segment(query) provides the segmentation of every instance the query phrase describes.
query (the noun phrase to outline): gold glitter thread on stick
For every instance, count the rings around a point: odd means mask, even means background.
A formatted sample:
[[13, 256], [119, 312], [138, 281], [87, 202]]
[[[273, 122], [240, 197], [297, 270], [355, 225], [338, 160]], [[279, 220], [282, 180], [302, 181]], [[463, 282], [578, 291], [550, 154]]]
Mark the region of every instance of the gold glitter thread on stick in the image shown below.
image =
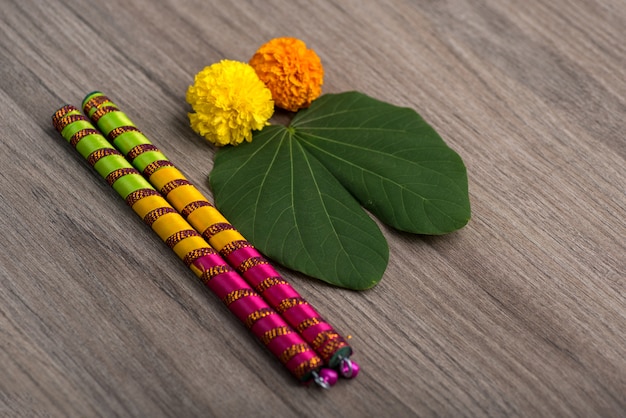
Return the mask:
[[148, 212], [143, 218], [144, 223], [151, 227], [154, 222], [163, 215], [167, 213], [174, 213], [175, 209], [167, 207], [158, 207], [160, 208], [153, 209]]
[[[253, 288], [262, 289], [262, 295], [274, 309], [278, 309], [291, 327], [298, 329], [304, 340], [309, 343], [322, 341], [318, 346], [318, 352], [326, 364], [334, 368], [342, 368], [344, 362], [352, 353], [351, 347], [287, 281], [283, 280], [275, 270], [251, 244], [237, 249], [230, 249], [233, 242], [247, 242], [244, 238], [181, 172], [160, 151], [155, 153], [155, 148], [144, 146], [152, 143], [110, 99], [94, 98], [105, 96], [97, 91], [85, 99], [85, 111], [97, 122], [98, 126], [119, 150], [126, 155], [132, 151], [133, 163], [166, 198], [213, 247], [222, 254], [233, 268], [239, 271]], [[133, 126], [133, 132], [118, 133], [127, 126]], [[155, 159], [143, 158], [140, 163], [135, 164], [139, 157], [148, 154]], [[265, 281], [269, 278], [279, 278], [275, 281]]]
[[[227, 303], [228, 307], [268, 348], [288, 369], [299, 380], [308, 381], [313, 379], [318, 382], [320, 367], [322, 361], [310, 346], [278, 315], [268, 315], [273, 310], [253, 288], [232, 268], [223, 259], [200, 235], [138, 172], [118, 151], [113, 148], [78, 110], [70, 106], [64, 106], [53, 115], [53, 124], [65, 139], [73, 145], [92, 165], [96, 170], [118, 193], [144, 221], [216, 295], [220, 299]], [[275, 336], [268, 344], [267, 332]], [[250, 318], [257, 318], [252, 325]], [[290, 332], [284, 332], [285, 327], [289, 328]], [[79, 136], [80, 140], [71, 141]]]
[[249, 328], [252, 328], [259, 320], [271, 315], [277, 315], [277, 314], [274, 309], [267, 308], [266, 309], [255, 312], [251, 314], [247, 317], [245, 321], [245, 325]]
[[[268, 277], [260, 282], [254, 289], [262, 295], [265, 291], [273, 286], [280, 285], [289, 285], [286, 281], [279, 277]], [[300, 332], [308, 327], [308, 325], [300, 328], [299, 332]], [[315, 318], [318, 324], [320, 319]], [[308, 323], [307, 321], [303, 321], [303, 323]], [[301, 322], [300, 326], [303, 324]]]
[[230, 293], [225, 297], [223, 301], [227, 306], [240, 299], [246, 297], [257, 294], [256, 292], [250, 289], [239, 289]]
[[215, 250], [210, 247], [204, 247], [200, 248], [197, 248], [188, 252], [183, 259], [183, 262], [189, 267], [193, 265], [200, 258], [209, 255], [215, 254]]
[[261, 337], [261, 341], [266, 345], [273, 340], [276, 336], [280, 335], [284, 335], [289, 333], [293, 331], [290, 328], [286, 327], [279, 327], [281, 328], [276, 328], [272, 330], [268, 331]]

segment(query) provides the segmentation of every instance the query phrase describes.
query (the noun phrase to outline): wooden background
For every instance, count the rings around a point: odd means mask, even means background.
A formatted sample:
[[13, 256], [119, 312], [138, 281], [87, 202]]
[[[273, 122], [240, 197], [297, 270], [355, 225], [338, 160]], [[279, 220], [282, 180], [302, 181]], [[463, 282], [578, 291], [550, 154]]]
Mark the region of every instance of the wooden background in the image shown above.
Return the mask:
[[[0, 416], [272, 417], [545, 416], [626, 416], [626, 163], [626, 2], [622, 0], [394, 0], [370, 3], [359, 0], [291, 1], [174, 0], [40, 1], [0, 0], [0, 235]], [[295, 287], [339, 330], [350, 337], [363, 373], [328, 390], [300, 387], [284, 369], [107, 186], [50, 126], [50, 115], [64, 103], [79, 104], [86, 93], [100, 89], [116, 101], [162, 150], [206, 193], [214, 149], [189, 129], [184, 94], [198, 70], [224, 58], [247, 61], [259, 45], [276, 36], [298, 36], [319, 53], [326, 68], [324, 92], [358, 90], [388, 102], [416, 109], [467, 162], [473, 218], [463, 230], [444, 237], [420, 237], [383, 229], [391, 248], [390, 264], [380, 285], [367, 292], [340, 290], [284, 270]]]

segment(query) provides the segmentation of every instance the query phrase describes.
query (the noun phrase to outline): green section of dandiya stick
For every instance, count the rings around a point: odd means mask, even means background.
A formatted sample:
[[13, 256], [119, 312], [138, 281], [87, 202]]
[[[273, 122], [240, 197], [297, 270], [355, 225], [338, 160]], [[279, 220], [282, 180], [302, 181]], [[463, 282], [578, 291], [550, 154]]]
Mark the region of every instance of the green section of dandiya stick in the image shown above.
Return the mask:
[[[62, 129], [61, 135], [69, 141], [73, 135], [79, 131], [90, 128], [95, 129], [93, 125], [87, 120], [79, 120], [69, 124]], [[75, 115], [80, 115], [80, 113], [70, 112], [63, 118], [67, 118]]]
[[[105, 114], [98, 119], [98, 128], [102, 131], [105, 136], [109, 135], [111, 131], [117, 128], [128, 126], [137, 128], [129, 119], [126, 115], [119, 111]], [[141, 133], [133, 131], [128, 131], [115, 136], [115, 146], [124, 154], [128, 154], [135, 146], [143, 144], [147, 145], [151, 143]]]
[[[113, 112], [105, 114], [98, 118], [98, 129], [107, 137], [112, 130], [123, 126], [136, 127], [127, 115], [122, 112]], [[144, 137], [136, 132], [130, 131], [122, 134], [116, 137], [116, 146], [122, 153], [127, 154], [132, 148], [138, 144], [150, 144]], [[92, 106], [86, 113], [90, 119], [101, 107], [111, 107], [119, 110], [119, 106], [109, 100], [96, 106]], [[85, 109], [85, 105], [91, 100], [95, 98], [107, 98], [102, 92], [94, 91], [86, 96], [82, 103], [82, 108]]]
[[[147, 166], [155, 161], [162, 161], [167, 159], [163, 153], [159, 151], [149, 151], [141, 154], [132, 160], [132, 164], [140, 171], [142, 172]], [[126, 155], [129, 153], [123, 153]]]
[[94, 169], [104, 178], [109, 174], [118, 169], [123, 163], [119, 161], [120, 155], [109, 155], [99, 159], [94, 165]]
[[[139, 172], [125, 175], [116, 180], [112, 185], [113, 189], [124, 199], [131, 193], [140, 189], [153, 188]], [[94, 133], [84, 137], [76, 144], [76, 148], [83, 157], [87, 158], [93, 153], [99, 150], [106, 149], [116, 150], [100, 133]], [[105, 178], [111, 173], [120, 169], [135, 169], [121, 154], [106, 156], [97, 161], [94, 167], [100, 176]], [[91, 122], [84, 120], [79, 120], [68, 125], [61, 131], [61, 135], [69, 142], [76, 133], [82, 130], [95, 128]], [[71, 112], [67, 115], [80, 114], [76, 112]]]
[[[93, 134], [85, 135], [76, 145], [76, 150], [85, 158], [86, 158], [97, 149], [110, 148], [111, 147], [107, 140], [98, 133], [94, 132]], [[87, 129], [96, 129], [91, 122], [87, 120], [79, 120], [69, 124], [62, 129], [61, 135], [69, 142], [74, 135], [80, 131]], [[72, 111], [63, 117], [69, 117], [75, 115], [80, 115], [80, 111]]]
[[[137, 132], [130, 131], [122, 134], [116, 137], [115, 140], [116, 147], [124, 154], [128, 154], [132, 148], [140, 144], [149, 144], [149, 142], [146, 142], [142, 135]], [[102, 116], [101, 120], [103, 119], [106, 121], [109, 114]], [[105, 132], [105, 136], [109, 134]], [[123, 124], [119, 126], [124, 126]]]
[[[97, 110], [95, 106], [90, 108], [88, 111], [85, 111], [85, 105], [90, 101], [95, 98], [101, 97], [105, 97], [103, 93], [99, 91], [94, 91], [86, 95], [81, 104], [81, 109], [83, 109], [88, 117], [90, 118], [96, 110]], [[116, 106], [115, 104], [111, 103], [110, 102], [111, 106]]]
[[[112, 112], [104, 115], [98, 119], [98, 127], [106, 136], [114, 129], [121, 126], [135, 126], [132, 122], [124, 113], [120, 112]], [[110, 106], [113, 107], [118, 107], [114, 106]]]
[[126, 175], [116, 181], [112, 186], [121, 197], [125, 199], [132, 193], [140, 189], [144, 189], [149, 187], [152, 188], [152, 187], [144, 178], [140, 173], [136, 173], [132, 174]]
[[108, 148], [108, 142], [99, 133], [97, 134], [94, 133], [86, 136], [80, 140], [76, 146], [76, 150], [86, 159], [90, 154], [99, 149]]
[[[153, 145], [142, 132], [128, 131], [115, 137], [114, 142], [116, 148], [125, 155], [128, 155], [132, 149], [139, 145]], [[137, 128], [127, 115], [120, 111], [103, 114], [98, 120], [98, 128], [107, 136], [114, 129], [125, 126], [131, 126]], [[155, 161], [165, 161], [169, 159], [160, 151], [147, 151], [142, 153], [132, 160], [132, 165], [142, 172], [147, 166]], [[119, 110], [118, 106], [109, 100], [97, 106], [90, 107], [86, 115], [90, 117], [97, 111], [99, 107], [111, 107]], [[107, 98], [103, 93], [97, 91], [91, 93], [85, 97], [82, 104], [83, 108], [91, 99], [100, 97]]]

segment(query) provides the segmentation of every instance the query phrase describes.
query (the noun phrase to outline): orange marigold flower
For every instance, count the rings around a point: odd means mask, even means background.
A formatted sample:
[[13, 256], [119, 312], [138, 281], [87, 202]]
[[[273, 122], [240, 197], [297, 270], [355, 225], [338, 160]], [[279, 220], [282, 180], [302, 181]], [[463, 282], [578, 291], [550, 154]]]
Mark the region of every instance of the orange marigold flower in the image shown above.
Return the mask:
[[260, 78], [268, 87], [272, 93], [272, 98], [277, 106], [290, 111], [296, 111], [301, 108], [307, 108], [321, 93], [324, 73], [320, 58], [313, 50], [307, 48], [304, 42], [295, 38], [283, 37], [274, 39], [261, 46], [249, 62]]

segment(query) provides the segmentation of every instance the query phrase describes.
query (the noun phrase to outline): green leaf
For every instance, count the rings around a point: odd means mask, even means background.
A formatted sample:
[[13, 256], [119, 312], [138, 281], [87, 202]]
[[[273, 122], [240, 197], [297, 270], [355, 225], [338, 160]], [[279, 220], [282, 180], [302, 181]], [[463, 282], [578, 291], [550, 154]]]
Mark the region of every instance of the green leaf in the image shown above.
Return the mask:
[[311, 154], [315, 155], [363, 205], [383, 222], [400, 230], [422, 234], [443, 234], [462, 228], [470, 220], [470, 209], [466, 169], [460, 157], [448, 147], [434, 129], [429, 125], [412, 109], [398, 107], [379, 101], [357, 92], [350, 92], [334, 95], [325, 95], [314, 102], [310, 109], [297, 113], [290, 126], [297, 132], [297, 138]]
[[217, 206], [248, 239], [267, 256], [280, 264], [333, 284], [354, 289], [370, 288], [381, 279], [388, 261], [387, 243], [376, 224], [360, 206], [363, 206], [383, 222], [398, 229], [418, 234], [443, 234], [462, 228], [470, 218], [467, 173], [462, 160], [415, 111], [379, 101], [357, 92], [324, 95], [294, 117], [290, 127], [270, 126], [255, 134], [253, 143], [219, 149], [210, 179]]
[[293, 130], [280, 126], [270, 126], [256, 134], [253, 142], [242, 146], [219, 149], [210, 178], [217, 206], [245, 237], [269, 258], [286, 266], [335, 285], [353, 289], [367, 289], [379, 282], [385, 270], [388, 260], [387, 242], [375, 223], [333, 176], [297, 141]]

